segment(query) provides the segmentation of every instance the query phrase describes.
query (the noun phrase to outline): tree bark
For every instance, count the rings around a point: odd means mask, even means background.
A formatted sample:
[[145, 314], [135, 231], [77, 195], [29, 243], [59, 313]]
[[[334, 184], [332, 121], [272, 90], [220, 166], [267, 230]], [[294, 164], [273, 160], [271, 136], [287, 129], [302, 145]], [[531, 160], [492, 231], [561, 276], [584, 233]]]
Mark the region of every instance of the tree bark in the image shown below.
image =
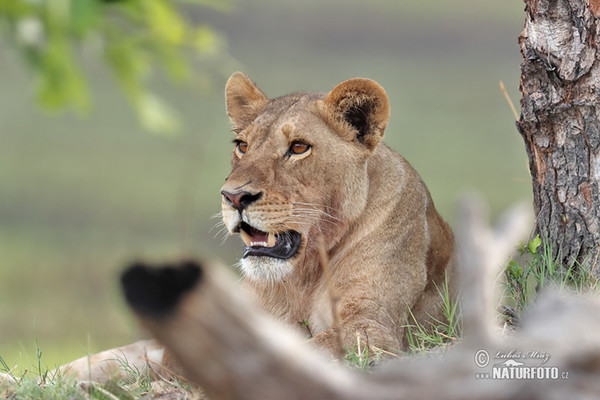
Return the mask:
[[520, 90], [522, 94], [520, 119], [517, 125], [526, 145], [532, 178], [537, 232], [547, 236], [553, 246], [554, 254], [567, 267], [577, 262], [598, 274], [600, 269], [596, 267], [600, 240], [600, 68], [598, 42], [600, 31], [600, 0], [525, 0], [526, 22], [519, 39], [522, 57]]

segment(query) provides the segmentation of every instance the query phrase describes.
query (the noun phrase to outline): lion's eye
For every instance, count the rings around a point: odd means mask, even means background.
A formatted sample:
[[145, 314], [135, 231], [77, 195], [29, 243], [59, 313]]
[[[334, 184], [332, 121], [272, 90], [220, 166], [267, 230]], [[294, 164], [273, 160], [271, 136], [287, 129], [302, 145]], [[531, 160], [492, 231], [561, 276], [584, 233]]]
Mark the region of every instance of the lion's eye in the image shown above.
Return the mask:
[[289, 149], [290, 154], [295, 154], [297, 155], [306, 153], [311, 147], [309, 144], [299, 141], [293, 141]]
[[236, 141], [236, 150], [241, 154], [245, 154], [248, 148], [248, 144], [246, 142], [242, 141]]

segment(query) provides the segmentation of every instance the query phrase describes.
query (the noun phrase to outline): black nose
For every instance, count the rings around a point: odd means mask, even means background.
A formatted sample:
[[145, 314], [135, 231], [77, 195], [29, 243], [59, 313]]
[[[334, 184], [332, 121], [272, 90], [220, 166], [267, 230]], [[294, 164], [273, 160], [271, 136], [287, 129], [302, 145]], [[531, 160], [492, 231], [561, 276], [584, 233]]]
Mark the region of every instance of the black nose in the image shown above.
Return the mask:
[[259, 192], [255, 194], [245, 191], [235, 193], [231, 193], [223, 190], [221, 193], [229, 204], [241, 212], [243, 210], [253, 203], [257, 201], [261, 198], [263, 193]]

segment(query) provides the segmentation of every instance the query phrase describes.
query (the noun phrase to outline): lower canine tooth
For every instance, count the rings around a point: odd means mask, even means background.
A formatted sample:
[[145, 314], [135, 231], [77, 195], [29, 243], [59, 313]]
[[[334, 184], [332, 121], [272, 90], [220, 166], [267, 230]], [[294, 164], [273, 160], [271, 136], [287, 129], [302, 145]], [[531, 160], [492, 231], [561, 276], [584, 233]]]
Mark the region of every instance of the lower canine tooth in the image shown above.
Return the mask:
[[269, 233], [268, 236], [268, 244], [267, 242], [268, 247], [272, 247], [275, 246], [276, 242], [275, 234], [273, 233]]

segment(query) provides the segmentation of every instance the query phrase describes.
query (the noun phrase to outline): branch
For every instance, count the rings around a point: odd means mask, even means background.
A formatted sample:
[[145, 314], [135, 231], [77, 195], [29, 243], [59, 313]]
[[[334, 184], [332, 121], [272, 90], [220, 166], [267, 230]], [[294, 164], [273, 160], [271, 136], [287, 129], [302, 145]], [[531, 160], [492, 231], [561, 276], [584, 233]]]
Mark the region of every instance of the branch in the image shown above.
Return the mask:
[[[464, 207], [467, 217], [458, 235], [461, 254], [470, 256], [467, 267], [462, 272], [469, 286], [463, 288], [463, 310], [466, 323], [472, 324], [470, 334], [465, 341], [445, 353], [428, 357], [411, 357], [390, 362], [371, 374], [359, 374], [320, 358], [301, 338], [263, 313], [226, 277], [224, 268], [209, 264], [185, 263], [181, 266], [163, 266], [159, 268], [138, 265], [124, 274], [123, 284], [127, 299], [143, 324], [172, 351], [192, 381], [200, 385], [210, 399], [443, 399], [576, 399], [600, 393], [600, 382], [597, 378], [600, 368], [600, 305], [597, 299], [551, 294], [541, 298], [520, 333], [501, 342], [490, 328], [490, 320], [476, 321], [483, 313], [492, 314], [490, 303], [483, 300], [492, 285], [490, 271], [482, 271], [508, 256], [516, 228], [525, 221], [523, 212], [512, 212], [503, 226], [511, 229], [488, 229], [477, 207], [471, 203]], [[498, 351], [546, 352], [551, 356], [548, 365], [568, 374], [568, 379], [547, 380], [525, 379], [476, 379], [477, 375], [488, 370], [476, 366], [475, 355], [485, 349], [492, 359]]]
[[[128, 270], [122, 280], [127, 299], [138, 314], [143, 325], [173, 352], [192, 381], [200, 385], [211, 399], [295, 399], [322, 398], [338, 399], [347, 394], [354, 376], [347, 371], [333, 367], [311, 352], [309, 345], [282, 325], [263, 314], [240, 289], [232, 286], [230, 277], [225, 277], [225, 268], [188, 262], [180, 266], [167, 265], [156, 268], [145, 267], [139, 264]], [[156, 302], [157, 293], [168, 301]], [[171, 292], [164, 295], [165, 286]]]

